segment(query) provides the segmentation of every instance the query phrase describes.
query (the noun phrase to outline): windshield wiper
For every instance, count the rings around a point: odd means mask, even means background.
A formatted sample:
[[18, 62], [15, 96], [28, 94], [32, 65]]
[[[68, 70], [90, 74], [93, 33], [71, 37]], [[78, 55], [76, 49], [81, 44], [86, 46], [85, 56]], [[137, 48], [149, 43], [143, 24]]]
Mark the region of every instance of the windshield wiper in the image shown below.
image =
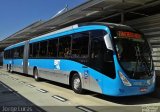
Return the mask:
[[[153, 67], [152, 63], [151, 52], [150, 52], [147, 57], [145, 54], [146, 49], [148, 53], [148, 50], [146, 46], [144, 45], [142, 49], [142, 53], [140, 53], [141, 59], [143, 60], [141, 60], [143, 65], [144, 65], [146, 69], [147, 67], [148, 74], [151, 75], [152, 69], [152, 65]], [[150, 59], [148, 60], [147, 59], [148, 57]], [[149, 68], [149, 63], [150, 65], [150, 66]], [[148, 62], [149, 61], [150, 61], [150, 63]], [[150, 50], [150, 49], [149, 48], [149, 50]]]
[[137, 66], [139, 65], [143, 65], [145, 70], [145, 74], [148, 76], [152, 75], [151, 74], [150, 68], [149, 67], [144, 56], [145, 55], [142, 55], [138, 46], [138, 44], [135, 48], [137, 60], [136, 61], [136, 65], [134, 70], [133, 77], [134, 77], [137, 70]]
[[151, 70], [146, 59], [144, 55], [141, 55], [141, 60], [142, 64], [150, 77], [151, 74]]
[[138, 49], [136, 45], [135, 49], [136, 53], [136, 59], [137, 57], [136, 61], [136, 65], [133, 73], [133, 78], [135, 75], [136, 70], [137, 72], [137, 66], [139, 62], [138, 56], [138, 52], [137, 49]]

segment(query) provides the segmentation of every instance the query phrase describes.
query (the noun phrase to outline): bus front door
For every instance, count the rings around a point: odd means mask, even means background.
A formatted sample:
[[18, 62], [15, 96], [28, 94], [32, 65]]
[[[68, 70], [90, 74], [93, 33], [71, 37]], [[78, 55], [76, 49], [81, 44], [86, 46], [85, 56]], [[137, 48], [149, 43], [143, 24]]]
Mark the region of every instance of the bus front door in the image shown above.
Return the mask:
[[[103, 51], [102, 47], [103, 43], [102, 45], [102, 41], [96, 38], [94, 38], [93, 40], [92, 38], [91, 44], [90, 59], [89, 63], [90, 67], [99, 72], [101, 72], [101, 70], [103, 67], [103, 56], [102, 49]], [[90, 74], [92, 75], [90, 78], [90, 89], [93, 91], [100, 93], [102, 92], [101, 88], [103, 85], [103, 80], [101, 76], [102, 75], [100, 75], [94, 71]]]

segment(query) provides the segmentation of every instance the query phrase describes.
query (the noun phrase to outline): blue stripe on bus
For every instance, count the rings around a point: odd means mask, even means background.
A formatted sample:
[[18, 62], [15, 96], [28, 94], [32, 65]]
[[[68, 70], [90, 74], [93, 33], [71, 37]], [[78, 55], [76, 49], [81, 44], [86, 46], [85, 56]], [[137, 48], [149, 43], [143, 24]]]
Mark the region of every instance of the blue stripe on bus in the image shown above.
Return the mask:
[[25, 42], [20, 42], [22, 43], [18, 43], [10, 46], [4, 49], [4, 51], [7, 50], [17, 47], [24, 46], [25, 44]]
[[[76, 33], [89, 30], [99, 30], [97, 29], [106, 30], [108, 32], [110, 32], [108, 28], [106, 27], [108, 26], [96, 25], [89, 25], [91, 26], [87, 26], [79, 27], [73, 30], [73, 29], [63, 32], [55, 34], [51, 35], [53, 34], [46, 36], [45, 35], [41, 37], [36, 39], [35, 37], [35, 39], [31, 39], [29, 43], [39, 42], [40, 41], [48, 39], [55, 38], [61, 36], [68, 35], [74, 33]], [[18, 43], [10, 46], [4, 49], [4, 50], [8, 50], [13, 48], [21, 46], [25, 44], [25, 42], [21, 42], [23, 43]]]
[[91, 26], [87, 26], [79, 27], [75, 29], [70, 30], [63, 32], [51, 35], [45, 36], [46, 37], [41, 37], [36, 39], [35, 37], [35, 39], [31, 39], [30, 42], [31, 43], [37, 42], [40, 41], [49, 39], [53, 38], [57, 38], [61, 36], [67, 35], [80, 32], [84, 31], [93, 30], [99, 30], [97, 29], [101, 30], [99, 29], [103, 30], [107, 30], [105, 31], [109, 32], [109, 30], [106, 26], [94, 25], [89, 25]]

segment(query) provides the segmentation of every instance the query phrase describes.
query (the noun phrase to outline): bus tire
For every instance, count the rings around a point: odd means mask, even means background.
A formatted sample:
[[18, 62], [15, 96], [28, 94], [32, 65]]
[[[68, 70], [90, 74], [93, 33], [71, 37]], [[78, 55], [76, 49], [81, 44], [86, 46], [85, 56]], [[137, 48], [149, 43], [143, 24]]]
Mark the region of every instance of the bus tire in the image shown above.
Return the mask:
[[80, 94], [83, 93], [82, 85], [80, 77], [78, 73], [75, 73], [72, 78], [72, 84], [71, 82], [72, 86], [72, 90], [76, 93]]
[[41, 80], [40, 79], [38, 75], [38, 71], [37, 68], [35, 68], [33, 74], [35, 80], [37, 81]]

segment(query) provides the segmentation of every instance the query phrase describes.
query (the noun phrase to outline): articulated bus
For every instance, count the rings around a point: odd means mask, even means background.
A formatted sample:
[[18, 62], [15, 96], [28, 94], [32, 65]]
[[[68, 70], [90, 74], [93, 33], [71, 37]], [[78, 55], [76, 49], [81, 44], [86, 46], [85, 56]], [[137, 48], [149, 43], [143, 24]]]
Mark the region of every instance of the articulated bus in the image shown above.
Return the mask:
[[10, 72], [14, 71], [30, 75], [32, 75], [37, 81], [41, 78], [65, 84], [70, 85], [75, 93], [81, 93], [85, 90], [88, 90], [107, 95], [112, 96], [123, 96], [140, 95], [150, 93], [155, 90], [155, 74], [153, 62], [151, 54], [151, 48], [149, 44], [142, 33], [128, 26], [124, 25], [109, 23], [98, 23], [87, 23], [79, 24], [75, 25], [52, 32], [26, 41], [12, 45], [4, 49], [4, 67]]

